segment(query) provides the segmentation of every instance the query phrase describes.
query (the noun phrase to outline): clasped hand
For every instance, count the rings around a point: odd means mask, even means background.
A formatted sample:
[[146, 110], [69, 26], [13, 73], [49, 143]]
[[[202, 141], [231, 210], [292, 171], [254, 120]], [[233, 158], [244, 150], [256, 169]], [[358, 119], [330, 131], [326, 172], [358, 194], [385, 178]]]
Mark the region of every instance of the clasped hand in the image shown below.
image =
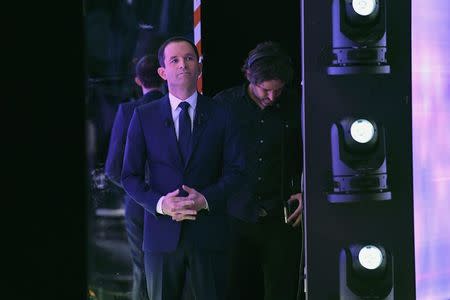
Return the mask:
[[162, 201], [161, 206], [162, 212], [166, 215], [171, 216], [173, 220], [177, 221], [188, 220], [195, 220], [198, 211], [202, 209], [206, 208], [206, 200], [204, 196], [200, 193], [194, 189], [184, 185], [182, 187], [189, 195], [182, 197], [178, 196], [179, 194], [179, 189], [176, 190], [165, 195]]

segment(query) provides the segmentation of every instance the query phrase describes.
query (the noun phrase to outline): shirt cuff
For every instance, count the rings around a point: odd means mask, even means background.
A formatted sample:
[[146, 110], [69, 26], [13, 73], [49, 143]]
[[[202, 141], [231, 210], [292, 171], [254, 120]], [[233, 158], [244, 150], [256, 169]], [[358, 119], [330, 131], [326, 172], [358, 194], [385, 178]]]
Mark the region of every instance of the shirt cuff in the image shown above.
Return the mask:
[[158, 201], [156, 207], [156, 209], [157, 213], [161, 214], [165, 215], [164, 214], [162, 210], [162, 202], [165, 196], [161, 196]]
[[205, 196], [202, 195], [203, 199], [205, 200], [206, 206], [207, 207], [203, 208], [209, 211], [209, 206], [207, 201], [205, 197]]

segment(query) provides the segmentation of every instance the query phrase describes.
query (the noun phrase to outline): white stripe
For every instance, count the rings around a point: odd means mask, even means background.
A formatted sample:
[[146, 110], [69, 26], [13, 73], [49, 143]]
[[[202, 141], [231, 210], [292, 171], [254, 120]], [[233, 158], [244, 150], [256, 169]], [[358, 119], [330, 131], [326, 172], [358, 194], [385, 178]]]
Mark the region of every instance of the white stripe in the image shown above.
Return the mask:
[[195, 25], [194, 32], [194, 42], [197, 46], [198, 43], [201, 39], [201, 23], [200, 21], [197, 25], [196, 27]]
[[194, 0], [193, 4], [194, 2], [194, 12], [201, 4], [201, 0]]
[[125, 215], [124, 210], [125, 209], [111, 209], [103, 208], [99, 208], [95, 210], [96, 216], [113, 217], [118, 217], [123, 216]]

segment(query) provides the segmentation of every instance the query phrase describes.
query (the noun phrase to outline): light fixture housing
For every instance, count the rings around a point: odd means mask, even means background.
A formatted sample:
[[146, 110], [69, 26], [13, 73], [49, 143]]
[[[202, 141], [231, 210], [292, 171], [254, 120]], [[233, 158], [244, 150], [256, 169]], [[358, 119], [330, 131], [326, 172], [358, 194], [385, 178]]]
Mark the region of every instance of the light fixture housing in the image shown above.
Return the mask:
[[387, 61], [386, 28], [386, 16], [385, 0], [333, 0], [332, 7], [332, 63], [327, 69], [327, 74], [332, 75], [365, 74], [386, 74], [390, 73], [390, 67]]
[[382, 125], [369, 118], [365, 118], [347, 117], [338, 122], [334, 123], [331, 128], [331, 152], [333, 185], [332, 190], [328, 194], [328, 202], [337, 203], [354, 202], [376, 200], [391, 200], [391, 193], [388, 187], [388, 179], [386, 163], [385, 136], [384, 129]]
[[339, 260], [339, 270], [340, 300], [346, 300], [367, 299], [394, 300], [394, 292], [393, 256], [383, 246], [372, 242], [363, 242], [349, 245], [348, 247], [341, 249]]

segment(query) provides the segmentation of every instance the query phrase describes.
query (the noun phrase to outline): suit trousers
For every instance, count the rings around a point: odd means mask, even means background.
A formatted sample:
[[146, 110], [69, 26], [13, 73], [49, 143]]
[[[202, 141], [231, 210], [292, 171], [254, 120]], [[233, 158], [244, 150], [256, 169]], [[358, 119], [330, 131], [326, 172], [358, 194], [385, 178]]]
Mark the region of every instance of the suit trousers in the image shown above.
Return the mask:
[[147, 287], [149, 299], [154, 300], [178, 300], [182, 299], [205, 300], [221, 300], [225, 299], [225, 294], [227, 275], [226, 259], [227, 251], [214, 251], [206, 249], [199, 249], [185, 240], [182, 229], [180, 240], [176, 249], [172, 252], [154, 253], [148, 251], [144, 251], [145, 269], [147, 280]]
[[255, 223], [249, 223], [235, 218], [231, 219], [231, 232], [229, 285], [227, 299], [238, 300], [242, 299], [267, 300], [297, 300], [297, 290], [302, 290], [298, 299], [304, 299], [302, 286], [303, 282], [299, 280], [301, 248], [301, 233], [298, 227], [294, 228], [290, 225], [284, 223], [283, 217], [275, 217], [267, 216], [261, 218]]

